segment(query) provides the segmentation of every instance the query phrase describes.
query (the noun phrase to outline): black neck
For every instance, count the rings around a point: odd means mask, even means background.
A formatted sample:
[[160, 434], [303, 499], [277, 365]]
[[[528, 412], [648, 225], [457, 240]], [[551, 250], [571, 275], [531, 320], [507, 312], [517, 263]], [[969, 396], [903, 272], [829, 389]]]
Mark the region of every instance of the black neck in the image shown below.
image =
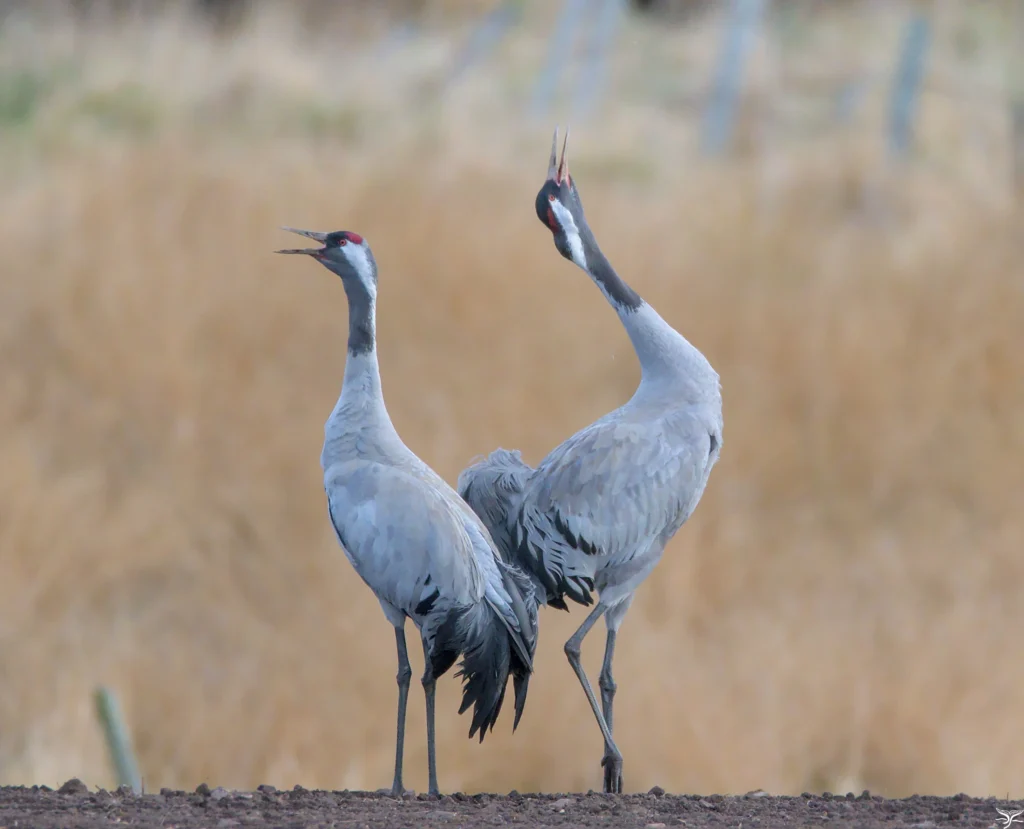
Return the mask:
[[592, 232], [587, 228], [581, 235], [588, 272], [595, 281], [601, 286], [616, 308], [625, 311], [635, 311], [643, 304], [643, 300], [616, 272], [597, 244]]
[[375, 303], [366, 287], [355, 279], [345, 279], [344, 285], [348, 299], [349, 309], [349, 327], [348, 352], [353, 355], [360, 355], [372, 352], [375, 348]]

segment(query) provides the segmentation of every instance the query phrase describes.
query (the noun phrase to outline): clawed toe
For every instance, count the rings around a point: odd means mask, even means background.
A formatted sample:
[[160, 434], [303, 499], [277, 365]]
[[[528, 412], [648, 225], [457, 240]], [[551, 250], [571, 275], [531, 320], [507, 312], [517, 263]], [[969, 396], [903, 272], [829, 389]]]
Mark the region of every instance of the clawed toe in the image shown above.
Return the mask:
[[608, 793], [621, 794], [623, 790], [623, 777], [622, 772], [623, 762], [621, 757], [616, 757], [607, 755], [602, 758], [601, 764], [604, 769], [604, 792]]

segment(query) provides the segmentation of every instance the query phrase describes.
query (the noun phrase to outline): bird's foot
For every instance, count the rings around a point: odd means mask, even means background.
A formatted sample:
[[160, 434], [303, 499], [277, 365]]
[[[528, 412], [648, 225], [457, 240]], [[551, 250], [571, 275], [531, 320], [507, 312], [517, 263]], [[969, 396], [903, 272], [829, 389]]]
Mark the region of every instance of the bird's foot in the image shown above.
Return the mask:
[[621, 794], [623, 790], [623, 758], [619, 755], [606, 754], [602, 759], [601, 764], [604, 769], [604, 792], [608, 793]]
[[415, 794], [413, 790], [405, 788], [400, 782], [396, 782], [390, 789], [382, 789], [377, 791], [382, 794], [388, 794], [393, 797], [401, 798], [407, 796], [412, 796]]

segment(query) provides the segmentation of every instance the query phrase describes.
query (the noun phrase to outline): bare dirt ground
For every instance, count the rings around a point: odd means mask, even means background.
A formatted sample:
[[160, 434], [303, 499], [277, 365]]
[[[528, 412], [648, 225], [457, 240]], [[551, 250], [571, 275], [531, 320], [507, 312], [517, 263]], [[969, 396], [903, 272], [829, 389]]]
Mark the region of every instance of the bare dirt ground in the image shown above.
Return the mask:
[[90, 792], [83, 783], [72, 779], [57, 791], [40, 786], [0, 788], [0, 829], [19, 827], [79, 827], [124, 826], [228, 829], [249, 826], [316, 827], [419, 827], [439, 825], [486, 827], [514, 824], [542, 827], [624, 826], [651, 829], [673, 826], [702, 827], [798, 827], [807, 826], [908, 827], [928, 829], [945, 826], [986, 828], [1005, 825], [996, 808], [1011, 809], [1013, 804], [991, 798], [913, 796], [899, 801], [868, 795], [774, 797], [758, 792], [738, 796], [668, 795], [655, 788], [649, 794], [616, 796], [597, 794], [457, 794], [432, 797], [407, 793], [403, 799], [377, 793], [310, 791], [299, 787], [285, 792], [264, 785], [254, 792], [234, 792], [202, 786], [192, 793], [164, 789], [158, 794], [133, 795], [126, 790]]

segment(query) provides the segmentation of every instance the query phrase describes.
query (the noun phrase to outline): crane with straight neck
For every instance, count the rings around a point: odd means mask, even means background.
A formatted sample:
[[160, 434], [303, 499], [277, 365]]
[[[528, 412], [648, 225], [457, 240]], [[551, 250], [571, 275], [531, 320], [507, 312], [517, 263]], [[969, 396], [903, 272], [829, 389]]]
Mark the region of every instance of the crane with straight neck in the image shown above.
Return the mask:
[[434, 712], [436, 682], [462, 655], [463, 699], [459, 713], [474, 707], [469, 737], [479, 732], [480, 742], [499, 716], [509, 675], [515, 690], [514, 730], [523, 714], [537, 637], [537, 603], [529, 576], [502, 559], [485, 525], [448, 484], [406, 446], [397, 433], [385, 407], [376, 349], [377, 264], [366, 239], [351, 231], [324, 232], [284, 228], [319, 242], [323, 247], [276, 251], [312, 257], [341, 278], [348, 300], [350, 329], [342, 392], [325, 425], [321, 462], [330, 518], [342, 548], [356, 572], [373, 591], [395, 631], [399, 669], [395, 768], [392, 793], [401, 796], [406, 708], [411, 674], [405, 635], [405, 620], [411, 618], [421, 634], [425, 665], [422, 681], [426, 697], [429, 793], [437, 794]]

